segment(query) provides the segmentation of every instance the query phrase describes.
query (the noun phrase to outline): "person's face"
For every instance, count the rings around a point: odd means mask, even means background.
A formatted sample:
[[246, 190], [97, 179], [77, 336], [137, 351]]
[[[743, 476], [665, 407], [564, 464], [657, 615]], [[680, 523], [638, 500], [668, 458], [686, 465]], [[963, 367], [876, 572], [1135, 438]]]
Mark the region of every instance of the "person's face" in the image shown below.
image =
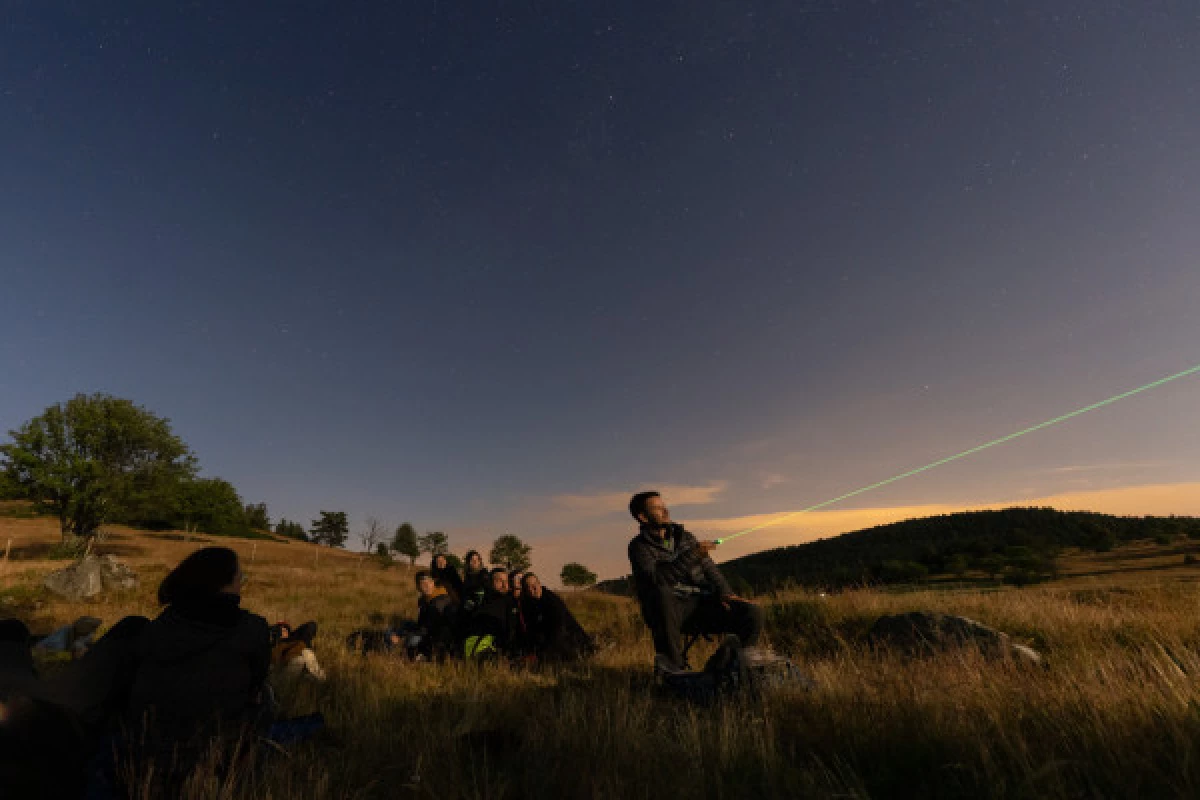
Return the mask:
[[526, 577], [524, 584], [526, 592], [534, 599], [540, 599], [542, 596], [543, 588], [540, 583], [540, 579], [535, 575], [531, 575]]
[[444, 555], [439, 555], [435, 557], [433, 565], [438, 570], [445, 569], [448, 563]]
[[418, 590], [422, 596], [428, 598], [433, 594], [435, 586], [434, 580], [430, 577], [426, 576], [421, 579], [418, 584]]
[[242, 591], [245, 581], [245, 577], [239, 563], [237, 566], [234, 577], [228, 586], [223, 587], [221, 591], [225, 593], [240, 595]]
[[509, 590], [509, 585], [507, 573], [497, 573], [492, 576], [492, 586], [495, 591], [503, 593], [507, 593]]
[[671, 522], [670, 513], [662, 498], [657, 496], [649, 498], [646, 504], [646, 510], [644, 515], [648, 523], [657, 527], [661, 527], [665, 526]]
[[473, 554], [469, 560], [468, 565], [472, 571], [476, 571], [482, 568], [482, 560], [480, 554]]
[[518, 573], [510, 582], [512, 593], [515, 597], [519, 597], [522, 590], [522, 583], [523, 575]]

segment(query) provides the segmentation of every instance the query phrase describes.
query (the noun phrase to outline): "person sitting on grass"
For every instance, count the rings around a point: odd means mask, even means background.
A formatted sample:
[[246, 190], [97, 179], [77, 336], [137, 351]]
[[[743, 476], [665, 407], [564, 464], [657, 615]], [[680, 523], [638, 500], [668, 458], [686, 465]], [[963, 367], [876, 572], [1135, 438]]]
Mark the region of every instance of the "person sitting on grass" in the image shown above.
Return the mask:
[[628, 553], [642, 617], [651, 631], [656, 652], [655, 667], [665, 673], [682, 671], [686, 667], [682, 644], [683, 630], [704, 634], [734, 633], [740, 641], [747, 661], [752, 663], [766, 657], [758, 647], [764, 624], [764, 612], [760, 607], [736, 596], [709, 554], [718, 544], [713, 541], [700, 542], [681, 525], [672, 522], [669, 511], [658, 492], [648, 491], [632, 495], [628, 509], [640, 526], [639, 533], [629, 542]]
[[464, 585], [463, 580], [457, 569], [450, 562], [446, 554], [438, 554], [432, 557], [430, 571], [436, 584], [447, 591], [456, 605], [461, 605], [464, 595]]
[[491, 576], [484, 566], [482, 558], [478, 551], [472, 550], [467, 552], [464, 562], [463, 591], [461, 599], [461, 607], [463, 611], [470, 613], [478, 607], [491, 584]]
[[490, 572], [491, 582], [481, 603], [464, 623], [464, 654], [468, 660], [488, 658], [511, 654], [511, 649], [514, 643], [514, 620], [516, 605], [511, 596], [507, 571], [500, 566]]
[[443, 660], [454, 648], [458, 607], [447, 591], [436, 583], [430, 572], [420, 570], [415, 577], [418, 593], [418, 612], [417, 625], [420, 637], [412, 654], [413, 658], [427, 660]]
[[140, 656], [130, 692], [128, 716], [135, 729], [153, 733], [146, 741], [159, 743], [159, 755], [169, 755], [175, 744], [195, 743], [218, 732], [232, 734], [243, 728], [264, 728], [270, 723], [266, 682], [271, 660], [270, 634], [266, 620], [240, 608], [240, 594], [244, 579], [236, 552], [225, 547], [207, 547], [192, 553], [162, 580], [157, 597], [167, 608], [145, 627], [139, 642]]
[[50, 697], [50, 692], [37, 675], [31, 650], [32, 638], [24, 623], [16, 619], [2, 619], [0, 623], [0, 797], [79, 797], [84, 795], [87, 783], [86, 772], [89, 750], [84, 730], [77, 717]]
[[595, 646], [591, 638], [577, 621], [558, 594], [544, 587], [536, 574], [529, 572], [523, 576], [523, 591], [520, 597], [521, 615], [525, 623], [527, 648], [542, 662], [564, 662], [577, 661], [589, 657], [595, 653]]
[[325, 681], [326, 674], [317, 660], [313, 643], [317, 630], [316, 621], [309, 621], [293, 630], [285, 623], [280, 623], [280, 639], [272, 648], [271, 663], [277, 673], [290, 677], [306, 677], [318, 681]]

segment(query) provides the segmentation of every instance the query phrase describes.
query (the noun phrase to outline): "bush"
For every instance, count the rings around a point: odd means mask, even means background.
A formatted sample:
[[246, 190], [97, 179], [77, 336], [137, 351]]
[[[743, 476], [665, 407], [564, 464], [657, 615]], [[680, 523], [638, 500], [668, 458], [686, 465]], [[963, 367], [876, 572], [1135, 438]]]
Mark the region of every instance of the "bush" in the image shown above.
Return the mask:
[[384, 569], [390, 568], [396, 565], [396, 561], [388, 544], [380, 541], [376, 546], [373, 556], [374, 560]]

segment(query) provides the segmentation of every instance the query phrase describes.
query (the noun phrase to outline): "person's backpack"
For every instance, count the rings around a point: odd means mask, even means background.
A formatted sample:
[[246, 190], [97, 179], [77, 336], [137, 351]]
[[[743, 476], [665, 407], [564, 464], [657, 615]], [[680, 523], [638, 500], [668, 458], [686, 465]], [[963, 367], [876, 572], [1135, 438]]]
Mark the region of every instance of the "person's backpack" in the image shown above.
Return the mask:
[[500, 653], [496, 645], [494, 636], [486, 634], [467, 636], [464, 642], [464, 656], [466, 660], [479, 662], [497, 659]]

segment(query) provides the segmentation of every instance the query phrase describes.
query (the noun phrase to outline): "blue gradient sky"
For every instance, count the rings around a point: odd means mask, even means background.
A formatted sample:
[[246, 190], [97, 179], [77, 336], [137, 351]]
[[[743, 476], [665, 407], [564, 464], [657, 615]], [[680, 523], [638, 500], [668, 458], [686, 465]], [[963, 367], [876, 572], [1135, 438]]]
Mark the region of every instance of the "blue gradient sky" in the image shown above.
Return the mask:
[[[0, 424], [7, 429], [78, 391], [114, 392], [169, 417], [211, 474], [233, 480], [247, 499], [304, 522], [326, 508], [448, 531], [457, 550], [509, 530], [529, 537], [549, 573], [570, 555], [618, 574], [629, 529], [619, 498], [646, 483], [677, 486], [677, 516], [709, 523], [805, 506], [1200, 362], [1200, 21], [1191, 2], [784, 2], [451, 3], [427, 2], [194, 6], [12, 3], [0, 33]], [[859, 499], [856, 507], [947, 507], [1200, 482], [1200, 380], [1189, 380]], [[1186, 511], [1157, 493], [1143, 511]]]

